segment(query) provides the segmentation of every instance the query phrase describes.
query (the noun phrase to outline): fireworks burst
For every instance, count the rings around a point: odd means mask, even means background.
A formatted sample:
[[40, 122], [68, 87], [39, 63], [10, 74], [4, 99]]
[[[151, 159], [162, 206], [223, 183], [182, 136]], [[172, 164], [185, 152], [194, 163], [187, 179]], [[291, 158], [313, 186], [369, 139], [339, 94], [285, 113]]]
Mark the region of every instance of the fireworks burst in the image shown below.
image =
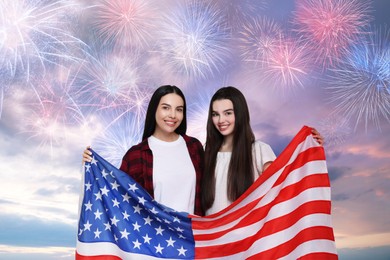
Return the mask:
[[83, 44], [80, 40], [74, 37], [68, 33], [65, 27], [66, 21], [62, 20], [65, 11], [69, 4], [65, 1], [54, 1], [49, 4], [39, 1], [16, 0], [14, 1], [0, 1], [0, 65], [2, 74], [11, 79], [20, 78], [29, 80], [33, 71], [40, 70], [44, 72], [49, 64], [58, 64], [64, 60], [73, 61], [78, 59], [73, 53], [74, 49]]
[[267, 8], [267, 0], [243, 0], [239, 1], [233, 0], [219, 0], [215, 2], [218, 6], [218, 7], [226, 17], [227, 22], [229, 23], [229, 27], [233, 30], [239, 29], [245, 21], [245, 17], [256, 17]]
[[279, 89], [286, 90], [294, 89], [296, 87], [304, 87], [304, 81], [308, 76], [310, 68], [310, 56], [305, 44], [298, 40], [290, 37], [280, 37], [277, 45], [270, 54], [267, 62], [263, 69], [266, 82], [272, 84]]
[[114, 123], [112, 121], [106, 122], [111, 125], [107, 128], [106, 128], [104, 132], [93, 141], [92, 149], [94, 149], [100, 153], [106, 159], [112, 164], [117, 167], [120, 167], [121, 161], [123, 157], [130, 147], [140, 142], [142, 137], [143, 124], [140, 128], [137, 117], [129, 113], [126, 117], [122, 117]]
[[128, 53], [124, 55], [121, 53], [106, 53], [103, 51], [93, 54], [98, 57], [89, 56], [86, 62], [83, 64], [78, 73], [76, 85], [79, 89], [76, 94], [78, 102], [84, 107], [89, 107], [89, 113], [94, 111], [107, 112], [111, 110], [122, 110], [121, 116], [125, 114], [133, 109], [138, 110], [143, 109], [140, 105], [140, 101], [144, 100], [147, 96], [142, 88], [140, 71], [142, 69], [136, 65], [138, 58], [137, 54]]
[[328, 89], [331, 95], [331, 103], [336, 103], [335, 114], [341, 113], [349, 119], [356, 118], [355, 130], [360, 121], [364, 121], [366, 130], [370, 121], [378, 128], [380, 128], [380, 118], [385, 118], [389, 123], [390, 119], [390, 61], [389, 30], [382, 31], [378, 30], [374, 33], [369, 35], [351, 48], [351, 54], [347, 58], [340, 61], [340, 65], [332, 70], [333, 74], [330, 77], [330, 85]]
[[209, 108], [210, 101], [216, 89], [209, 89], [209, 87], [206, 91], [198, 92], [196, 99], [192, 101], [190, 105], [188, 105], [188, 125], [187, 129], [190, 136], [194, 136], [200, 140], [204, 144], [206, 140], [206, 128], [208, 116]]
[[4, 93], [3, 89], [0, 89], [0, 117], [1, 119], [2, 111], [4, 97]]
[[142, 129], [144, 125], [144, 121], [146, 116], [147, 107], [152, 93], [152, 89], [148, 88], [138, 89], [133, 91], [131, 95], [131, 102], [128, 104], [121, 107], [110, 107], [103, 111], [105, 112], [100, 115], [105, 118], [112, 118], [111, 122], [106, 122], [105, 130], [109, 128], [119, 120], [119, 122], [123, 118], [132, 117], [132, 124], [136, 126], [140, 129]]
[[118, 0], [114, 1], [104, 0], [100, 0], [96, 7], [96, 12], [93, 16], [94, 21], [93, 24], [97, 28], [97, 32], [104, 44], [112, 43], [116, 46], [120, 46], [124, 47], [131, 46], [142, 47], [148, 44], [152, 39], [151, 31], [152, 32], [156, 30], [156, 18], [158, 13], [154, 11], [154, 5], [152, 2], [145, 0]]
[[244, 61], [251, 62], [255, 63], [255, 65], [259, 64], [262, 66], [268, 62], [271, 55], [278, 47], [282, 32], [281, 28], [273, 21], [267, 18], [256, 18], [249, 20], [242, 26], [242, 30], [239, 31], [238, 44], [239, 48], [241, 51], [241, 56]]
[[298, 32], [302, 34], [312, 47], [317, 62], [322, 63], [322, 66], [333, 65], [335, 59], [338, 59], [348, 52], [348, 47], [362, 34], [364, 30], [369, 24], [371, 20], [369, 12], [370, 1], [346, 0], [303, 0], [297, 2], [297, 9], [294, 21], [298, 26]]
[[167, 14], [164, 21], [165, 21], [161, 34], [161, 38], [158, 42], [158, 52], [164, 64], [164, 68], [167, 68], [173, 74], [179, 73], [187, 77], [198, 77], [204, 79], [225, 67], [230, 54], [230, 49], [227, 44], [230, 39], [227, 29], [223, 24], [223, 17], [220, 12], [215, 7], [206, 2], [192, 1], [186, 6], [181, 5], [175, 10]]
[[325, 146], [330, 149], [335, 148], [345, 142], [345, 140], [351, 133], [352, 132], [347, 119], [341, 116], [332, 115], [327, 118], [321, 122], [320, 123], [318, 129], [320, 133], [324, 136], [325, 140]]
[[84, 116], [79, 107], [70, 94], [72, 83], [72, 79], [68, 77], [62, 78], [59, 74], [58, 77], [53, 77], [39, 82], [39, 87], [33, 87], [36, 91], [36, 97], [38, 101], [27, 102], [27, 106], [30, 108], [30, 112], [23, 121], [26, 123], [24, 132], [30, 135], [29, 139], [38, 139], [42, 142], [39, 144], [43, 147], [49, 146], [52, 150], [54, 145], [62, 144], [67, 138], [69, 129], [83, 125], [84, 121]]

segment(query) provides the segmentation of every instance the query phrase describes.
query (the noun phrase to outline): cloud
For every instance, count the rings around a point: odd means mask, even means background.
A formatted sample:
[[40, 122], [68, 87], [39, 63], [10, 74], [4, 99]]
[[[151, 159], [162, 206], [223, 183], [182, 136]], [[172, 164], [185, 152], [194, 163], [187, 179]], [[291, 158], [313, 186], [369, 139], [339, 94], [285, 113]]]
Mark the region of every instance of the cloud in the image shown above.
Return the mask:
[[37, 150], [33, 145], [14, 136], [9, 136], [9, 138], [2, 139], [0, 145], [6, 149], [0, 151], [0, 161], [8, 163], [0, 163], [0, 176], [2, 180], [2, 187], [0, 194], [2, 201], [0, 202], [1, 212], [0, 217], [4, 214], [12, 214], [16, 216], [39, 218], [49, 221], [57, 221], [69, 224], [76, 223], [79, 195], [81, 180], [81, 159], [79, 154], [73, 153], [74, 158], [68, 156], [69, 152], [63, 147], [56, 148], [55, 159], [51, 158], [48, 153], [41, 150]]
[[0, 258], [3, 259], [22, 260], [26, 259], [33, 260], [51, 260], [55, 259], [68, 260], [75, 260], [75, 247], [28, 247], [18, 246], [0, 245]]
[[[356, 237], [362, 236], [370, 234], [375, 238], [375, 234], [379, 234], [385, 232], [390, 232], [390, 223], [388, 219], [390, 212], [387, 199], [390, 195], [388, 188], [390, 184], [390, 179], [385, 176], [381, 175], [373, 177], [368, 177], [360, 175], [349, 175], [345, 177], [337, 179], [332, 182], [332, 211], [334, 227], [336, 233], [348, 237], [345, 241], [352, 240]], [[381, 244], [384, 240], [376, 240], [375, 243]], [[374, 243], [374, 240], [370, 240], [370, 243]]]
[[389, 259], [390, 251], [390, 246], [384, 246], [380, 247], [374, 247], [352, 248], [343, 248], [338, 250], [339, 258], [345, 260], [364, 260], [368, 259], [383, 260], [387, 260]]
[[346, 175], [351, 171], [351, 168], [349, 167], [334, 167], [330, 166], [329, 168], [328, 166], [328, 171], [329, 177], [331, 181], [332, 182], [340, 178], [341, 178]]
[[342, 201], [350, 199], [350, 196], [348, 194], [344, 193], [338, 193], [340, 194], [332, 195], [332, 201]]
[[0, 222], [2, 223], [0, 235], [0, 244], [12, 246], [35, 247], [74, 247], [76, 242], [77, 229], [75, 225], [71, 225], [56, 221], [49, 221], [44, 218], [25, 217], [21, 216], [3, 213], [0, 217]]
[[[255, 129], [256, 135], [258, 135], [262, 137], [262, 141], [266, 142], [267, 143], [271, 146], [273, 150], [277, 157], [280, 154], [292, 140], [294, 136], [286, 135], [281, 135], [277, 132], [280, 130], [275, 127], [265, 124], [260, 124], [260, 127], [258, 124]], [[298, 133], [299, 129], [297, 129], [296, 133]], [[259, 131], [262, 134], [258, 134]]]

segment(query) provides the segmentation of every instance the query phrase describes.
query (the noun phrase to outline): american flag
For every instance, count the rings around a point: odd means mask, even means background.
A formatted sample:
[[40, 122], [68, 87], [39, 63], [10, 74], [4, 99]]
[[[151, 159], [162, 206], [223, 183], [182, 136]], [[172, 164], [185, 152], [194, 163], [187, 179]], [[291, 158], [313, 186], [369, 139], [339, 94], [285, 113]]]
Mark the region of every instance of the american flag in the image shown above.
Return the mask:
[[331, 219], [331, 209], [330, 186], [324, 151], [311, 136], [311, 127], [304, 126], [272, 164], [242, 196], [227, 208], [215, 214], [205, 217], [190, 215], [184, 212], [177, 212], [154, 201], [144, 189], [125, 173], [117, 169], [93, 151], [93, 162], [85, 164], [85, 171], [83, 193], [81, 200], [76, 253], [76, 259], [156, 259], [160, 258], [177, 259], [338, 259]]

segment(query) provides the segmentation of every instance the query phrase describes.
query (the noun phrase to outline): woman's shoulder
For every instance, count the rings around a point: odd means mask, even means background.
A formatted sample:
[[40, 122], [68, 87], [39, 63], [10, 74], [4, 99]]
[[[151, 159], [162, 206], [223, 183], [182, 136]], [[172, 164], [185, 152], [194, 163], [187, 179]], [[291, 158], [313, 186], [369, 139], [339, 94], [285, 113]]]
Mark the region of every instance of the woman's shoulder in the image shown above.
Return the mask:
[[272, 148], [269, 144], [264, 142], [260, 140], [257, 140], [253, 143], [252, 148], [254, 154], [267, 157], [274, 158], [276, 157], [274, 152]]
[[147, 139], [144, 140], [140, 142], [141, 143], [136, 144], [131, 147], [130, 148], [127, 152], [127, 153], [139, 151], [147, 149], [149, 149], [149, 147]]
[[191, 136], [183, 135], [182, 136], [185, 141], [187, 146], [190, 150], [195, 151], [198, 153], [202, 153], [204, 152], [204, 148], [201, 142], [196, 138]]
[[274, 161], [276, 157], [276, 156], [273, 150], [270, 145], [262, 141], [258, 140], [256, 140], [253, 144], [253, 154], [257, 170], [260, 174], [263, 172], [265, 163]]
[[263, 154], [261, 155], [267, 154], [271, 155], [273, 157], [275, 156], [272, 148], [269, 144], [264, 142], [260, 140], [255, 140], [255, 141], [252, 146], [252, 149], [255, 154]]

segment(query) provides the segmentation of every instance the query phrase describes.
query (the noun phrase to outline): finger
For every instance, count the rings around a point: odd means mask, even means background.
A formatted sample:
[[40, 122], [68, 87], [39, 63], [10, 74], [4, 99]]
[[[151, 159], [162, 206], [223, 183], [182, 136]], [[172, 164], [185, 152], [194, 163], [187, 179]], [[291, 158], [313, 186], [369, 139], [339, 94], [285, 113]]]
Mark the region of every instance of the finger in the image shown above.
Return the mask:
[[82, 160], [84, 162], [91, 162], [92, 160], [92, 158], [86, 155], [83, 155]]
[[320, 137], [316, 138], [316, 141], [321, 145], [325, 144], [324, 143], [324, 140], [322, 136], [318, 136]]
[[92, 152], [90, 149], [90, 146], [87, 146], [85, 150], [83, 151], [82, 160], [84, 162], [91, 162], [92, 160], [92, 156], [91, 158]]
[[84, 154], [92, 155], [92, 151], [90, 149], [92, 148], [89, 146], [88, 145], [84, 151]]
[[85, 149], [84, 154], [91, 155], [92, 155], [92, 152], [90, 150], [86, 150]]

